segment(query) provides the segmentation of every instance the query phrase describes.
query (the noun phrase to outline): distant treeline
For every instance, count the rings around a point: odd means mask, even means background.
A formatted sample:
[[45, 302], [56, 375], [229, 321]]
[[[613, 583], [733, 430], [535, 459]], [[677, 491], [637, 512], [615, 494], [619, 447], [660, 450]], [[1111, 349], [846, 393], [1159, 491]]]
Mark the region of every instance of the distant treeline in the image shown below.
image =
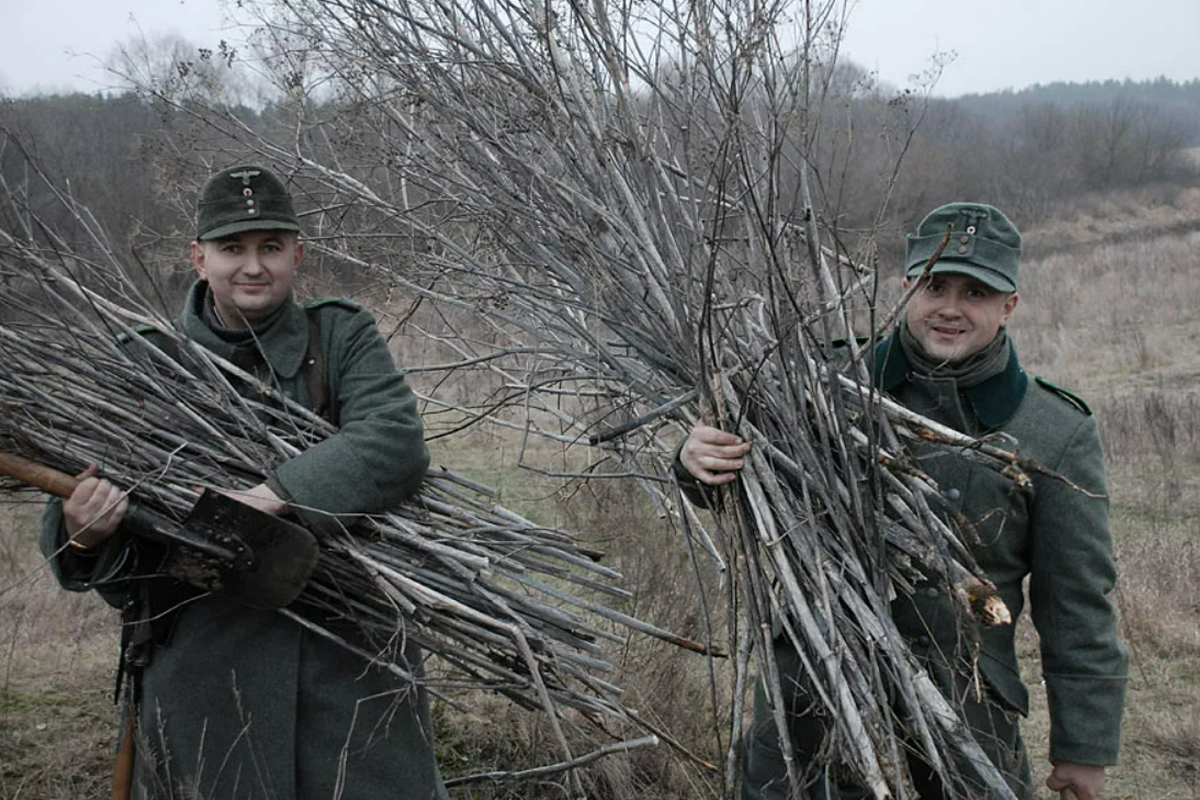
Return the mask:
[[[844, 63], [833, 72], [821, 115], [827, 131], [815, 149], [818, 175], [837, 179], [821, 181], [823, 199], [847, 228], [866, 226], [883, 190], [891, 193], [884, 223], [895, 233], [910, 229], [929, 208], [951, 199], [987, 201], [1004, 209], [1024, 228], [1071, 210], [1073, 200], [1089, 193], [1156, 185], [1190, 185], [1197, 179], [1197, 166], [1188, 149], [1200, 145], [1200, 80], [1179, 84], [1168, 81], [1063, 84], [953, 99], [929, 98], [879, 87], [863, 69]], [[893, 176], [887, 171], [903, 150], [902, 168]], [[899, 241], [896, 235], [883, 235], [881, 244]]]
[[[1196, 167], [1185, 151], [1200, 144], [1200, 80], [1179, 84], [1168, 81], [1061, 84], [955, 99], [931, 98], [881, 87], [854, 64], [841, 64], [827, 74], [806, 133], [797, 133], [786, 158], [807, 159], [814, 169], [817, 208], [850, 250], [858, 236], [883, 222], [883, 243], [898, 241], [893, 232], [911, 228], [930, 207], [955, 198], [989, 201], [1007, 210], [1023, 227], [1052, 216], [1069, 200], [1091, 191], [1195, 181]], [[76, 94], [0, 99], [0, 175], [11, 190], [29, 194], [34, 215], [47, 230], [69, 229], [68, 211], [30, 169], [28, 158], [45, 170], [53, 182], [92, 212], [117, 245], [149, 247], [166, 237], [171, 252], [182, 252], [181, 241], [191, 230], [189, 201], [206, 171], [237, 158], [238, 146], [216, 126], [198, 123], [185, 105], [164, 105], [131, 92], [117, 96]], [[278, 141], [291, 141], [296, 129], [295, 115], [283, 106], [225, 109], [224, 116]], [[358, 163], [396, 145], [354, 136], [351, 123], [342, 139], [308, 139], [323, 150], [345, 150]], [[306, 121], [353, 116], [354, 109], [333, 102], [305, 109]], [[30, 222], [0, 207], [0, 224], [11, 231]], [[780, 202], [788, 204], [793, 187], [781, 186]]]
[[1200, 77], [1181, 83], [1160, 77], [1149, 81], [1116, 80], [1092, 81], [1081, 83], [1054, 82], [1047, 84], [1036, 84], [1021, 90], [967, 95], [957, 98], [957, 102], [974, 113], [995, 121], [1007, 122], [1020, 115], [1026, 107], [1052, 105], [1064, 110], [1079, 106], [1101, 107], [1118, 103], [1136, 102], [1154, 110], [1166, 120], [1179, 126], [1190, 146], [1200, 146]]
[[[0, 177], [6, 185], [4, 194], [22, 199], [20, 210], [0, 203], [0, 227], [12, 231], [28, 230], [32, 237], [45, 241], [61, 235], [75, 252], [92, 252], [91, 243], [71, 240], [82, 235], [74, 215], [88, 214], [123, 256], [136, 246], [139, 259], [146, 258], [147, 268], [160, 272], [162, 266], [150, 266], [160, 245], [175, 255], [181, 269], [185, 267], [186, 243], [191, 234], [191, 199], [208, 171], [197, 160], [211, 159], [224, 167], [224, 157], [218, 154], [229, 144], [218, 134], [190, 123], [186, 109], [173, 108], [130, 93], [109, 96], [78, 93], [0, 100]], [[239, 108], [232, 111], [239, 118], [256, 127], [272, 125], [272, 111]], [[195, 169], [179, 170], [180, 160], [195, 162]], [[180, 151], [195, 148], [184, 157]]]

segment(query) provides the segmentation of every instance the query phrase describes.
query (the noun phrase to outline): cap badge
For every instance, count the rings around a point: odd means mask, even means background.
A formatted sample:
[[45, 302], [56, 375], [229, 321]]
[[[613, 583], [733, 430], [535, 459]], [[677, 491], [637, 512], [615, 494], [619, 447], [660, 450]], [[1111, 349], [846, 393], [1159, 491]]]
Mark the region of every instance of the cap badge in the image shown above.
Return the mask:
[[239, 172], [231, 172], [230, 177], [241, 179], [244, 186], [249, 186], [251, 178], [262, 174], [260, 170], [244, 170]]

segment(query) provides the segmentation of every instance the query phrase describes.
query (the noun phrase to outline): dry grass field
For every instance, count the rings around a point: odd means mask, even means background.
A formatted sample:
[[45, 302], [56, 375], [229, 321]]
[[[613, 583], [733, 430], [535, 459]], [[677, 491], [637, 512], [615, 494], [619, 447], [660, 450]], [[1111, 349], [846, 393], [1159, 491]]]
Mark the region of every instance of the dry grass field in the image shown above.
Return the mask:
[[[1200, 390], [1200, 190], [1165, 195], [1109, 198], [1080, 206], [1078, 217], [1029, 231], [1022, 295], [1012, 327], [1026, 370], [1077, 392], [1089, 402], [1101, 424], [1109, 459], [1113, 521], [1122, 578], [1117, 598], [1133, 663], [1121, 766], [1110, 771], [1109, 800], [1198, 800], [1200, 794]], [[111, 699], [116, 649], [115, 614], [95, 598], [62, 593], [40, 564], [36, 546], [39, 499], [13, 494], [0, 511], [0, 800], [62, 800], [105, 796], [116, 715]], [[435, 445], [435, 459], [498, 487], [502, 502], [553, 523], [577, 528], [608, 548], [637, 596], [635, 612], [691, 632], [701, 626], [684, 547], [661, 522], [638, 514], [636, 504], [581, 492], [567, 496], [511, 465], [516, 453], [501, 439]], [[701, 711], [710, 703], [703, 659], [635, 640], [613, 657], [624, 674], [616, 676], [652, 717], [700, 750], [713, 748]], [[438, 706], [439, 750], [447, 774], [536, 763], [544, 745], [538, 724], [491, 698], [457, 708]], [[680, 760], [643, 753], [607, 760], [592, 783], [610, 797], [715, 797], [709, 778], [685, 768]], [[1020, 639], [1034, 706], [1026, 735], [1037, 771], [1044, 772], [1047, 723], [1038, 673], [1036, 634], [1027, 624]], [[455, 796], [479, 798], [546, 796], [527, 786], [496, 791], [478, 787]]]

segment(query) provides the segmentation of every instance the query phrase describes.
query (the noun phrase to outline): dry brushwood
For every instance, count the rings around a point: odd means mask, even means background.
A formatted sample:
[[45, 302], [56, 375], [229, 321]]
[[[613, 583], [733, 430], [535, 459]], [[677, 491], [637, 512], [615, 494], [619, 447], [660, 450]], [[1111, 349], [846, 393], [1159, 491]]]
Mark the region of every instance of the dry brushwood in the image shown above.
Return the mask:
[[[618, 744], [608, 732], [600, 734], [606, 744], [591, 755], [575, 759], [562, 726], [572, 708], [588, 720], [629, 719], [601, 645], [607, 640], [619, 642], [632, 631], [703, 652], [705, 648], [617, 610], [630, 595], [620, 584], [620, 575], [600, 563], [601, 555], [567, 532], [540, 526], [497, 504], [489, 489], [445, 469], [430, 472], [418, 497], [389, 512], [350, 521], [322, 539], [319, 563], [300, 600], [278, 613], [409, 679], [400, 654], [406, 642], [414, 641], [453, 668], [425, 684], [436, 694], [457, 688], [493, 689], [525, 707], [546, 711], [568, 765], [657, 741], [654, 735]], [[314, 445], [334, 431], [331, 425], [234, 366], [185, 339], [143, 299], [84, 212], [77, 210], [80, 230], [91, 234], [93, 258], [73, 252], [58, 233], [27, 238], [0, 227], [0, 380], [0, 448], [72, 474], [93, 463], [144, 505], [177, 520], [186, 515], [203, 487], [235, 491], [261, 482], [270, 465]], [[129, 347], [137, 326], [150, 326], [178, 342], [176, 358], [154, 347]], [[349, 642], [323, 625], [328, 619], [353, 621], [365, 638]]]
[[[988, 597], [988, 583], [973, 563], [970, 541], [941, 521], [938, 491], [907, 457], [908, 443], [938, 441], [1022, 480], [1023, 465], [999, 448], [940, 429], [883, 399], [872, 389], [854, 333], [874, 314], [875, 275], [837, 246], [822, 245], [821, 211], [811, 198], [822, 98], [836, 72], [823, 32], [838, 29], [840, 3], [556, 5], [503, 0], [266, 0], [261, 42], [277, 49], [263, 70], [275, 73], [282, 100], [276, 111], [294, 115], [291, 139], [273, 139], [173, 85], [141, 87], [214, 136], [236, 143], [237, 154], [279, 166], [302, 188], [318, 236], [309, 246], [330, 261], [390, 282], [445, 310], [442, 328], [421, 331], [454, 353], [455, 360], [428, 368], [490, 370], [495, 391], [472, 405], [439, 398], [450, 428], [486, 421], [566, 444], [591, 441], [603, 446], [589, 466], [566, 477], [624, 476], [639, 480], [726, 572], [727, 650], [738, 655], [731, 680], [725, 793], [730, 793], [750, 656], [756, 651], [780, 718], [779, 677], [771, 658], [771, 621], [779, 620], [801, 656], [822, 711], [835, 721], [827, 757], [881, 798], [900, 795], [908, 783], [906, 751], [914, 751], [955, 786], [954, 762], [974, 763], [997, 797], [1012, 797], [951, 706], [917, 665], [889, 619], [888, 604], [922, 570], [961, 586], [965, 636], [971, 631], [969, 606]], [[680, 499], [668, 476], [673, 443], [702, 417], [755, 443], [737, 491], [722, 490], [714, 518], [718, 537]], [[783, 28], [794, 12], [800, 34], [793, 49]], [[336, 113], [316, 113], [318, 95]], [[397, 603], [419, 594], [397, 587]]]
[[[1012, 796], [951, 706], [921, 670], [889, 619], [889, 599], [909, 590], [918, 568], [963, 586], [964, 623], [988, 586], [965, 541], [938, 516], [938, 491], [906, 456], [906, 445], [933, 431], [874, 392], [853, 334], [856, 309], [873, 311], [874, 274], [822, 243], [809, 182], [820, 94], [832, 71], [818, 38], [836, 16], [837, 3], [804, 4], [798, 49], [785, 49], [781, 23], [794, 9], [782, 1], [744, 10], [736, 6], [593, 5], [453, 0], [276, 0], [268, 32], [279, 43], [308, 42], [313, 86], [334, 87], [341, 114], [315, 121], [303, 109], [305, 76], [291, 69], [279, 78], [295, 105], [298, 136], [287, 143], [256, 135], [225, 110], [176, 106], [268, 162], [286, 165], [319, 208], [339, 211], [318, 246], [325, 256], [487, 322], [487, 336], [431, 331], [466, 364], [492, 370], [496, 392], [474, 407], [455, 406], [465, 423], [487, 420], [558, 440], [602, 443], [606, 453], [576, 477], [619, 474], [643, 481], [666, 511], [679, 514], [728, 573], [728, 650], [739, 654], [733, 682], [735, 712], [727, 721], [731, 765], [750, 653], [756, 649], [780, 710], [770, 644], [771, 619], [778, 619], [798, 649], [822, 709], [835, 723], [828, 757], [883, 799], [908, 785], [906, 751], [913, 750], [956, 786], [955, 762], [973, 763], [999, 798]], [[664, 479], [673, 441], [702, 415], [755, 443], [739, 487], [716, 506], [719, 537], [710, 537]], [[1020, 478], [1020, 469], [995, 448], [949, 437], [950, 444]], [[327, 155], [307, 137], [309, 129], [344, 143], [351, 152]], [[416, 244], [422, 255], [396, 268], [390, 252]]]

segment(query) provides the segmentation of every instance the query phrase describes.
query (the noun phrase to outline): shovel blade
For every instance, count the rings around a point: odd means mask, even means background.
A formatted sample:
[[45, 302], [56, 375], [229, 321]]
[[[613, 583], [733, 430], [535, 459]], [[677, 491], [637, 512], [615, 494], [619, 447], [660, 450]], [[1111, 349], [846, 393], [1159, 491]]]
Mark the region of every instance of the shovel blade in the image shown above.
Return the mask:
[[[281, 608], [291, 603], [303, 590], [317, 562], [319, 551], [317, 540], [311, 532], [297, 524], [257, 509], [211, 490], [205, 490], [182, 525], [186, 530], [207, 540], [245, 554], [234, 563], [216, 562], [220, 585], [215, 588], [228, 598], [253, 607], [265, 609]], [[203, 558], [210, 569], [214, 562], [210, 557]]]

